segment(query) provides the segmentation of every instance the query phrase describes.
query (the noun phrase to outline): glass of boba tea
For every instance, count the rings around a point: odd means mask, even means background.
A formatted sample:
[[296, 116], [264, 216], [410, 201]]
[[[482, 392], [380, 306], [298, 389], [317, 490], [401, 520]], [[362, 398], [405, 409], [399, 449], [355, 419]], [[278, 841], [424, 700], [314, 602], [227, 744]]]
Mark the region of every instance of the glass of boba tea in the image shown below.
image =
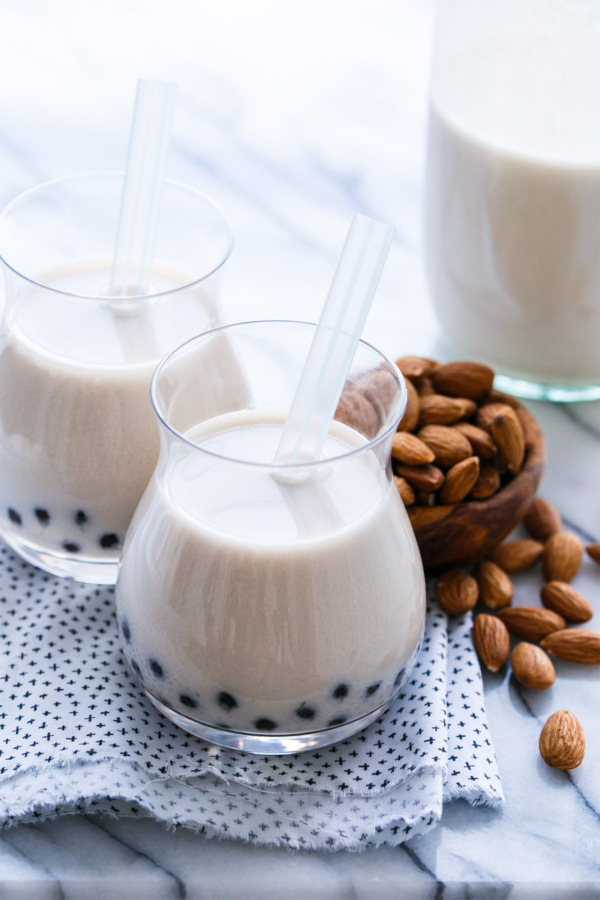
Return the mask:
[[[153, 379], [152, 400], [160, 427], [161, 455], [125, 539], [116, 590], [120, 635], [128, 662], [151, 702], [177, 725], [217, 744], [258, 753], [292, 753], [329, 744], [365, 727], [385, 710], [409, 677], [423, 636], [426, 589], [419, 551], [390, 469], [390, 445], [406, 403], [406, 389], [398, 369], [369, 344], [360, 342], [320, 460], [293, 464], [274, 463], [282, 431], [316, 326], [297, 322], [254, 322], [221, 327], [191, 340], [163, 360]], [[239, 390], [222, 393], [221, 407], [206, 414], [200, 395], [222, 376], [210, 361], [221, 358], [223, 344], [242, 376]]]
[[[122, 174], [101, 174], [60, 179], [33, 189], [13, 201], [0, 216], [0, 256], [7, 294], [0, 335], [0, 534], [22, 557], [52, 573], [98, 583], [115, 583], [118, 557], [129, 522], [157, 462], [160, 438], [150, 400], [150, 382], [158, 361], [183, 341], [220, 323], [218, 293], [222, 268], [232, 249], [232, 231], [227, 219], [216, 203], [192, 188], [168, 180], [164, 183], [148, 291], [144, 297], [108, 297], [112, 261], [121, 200]], [[233, 377], [232, 365], [223, 357], [223, 380]], [[212, 401], [199, 384], [209, 410]]]

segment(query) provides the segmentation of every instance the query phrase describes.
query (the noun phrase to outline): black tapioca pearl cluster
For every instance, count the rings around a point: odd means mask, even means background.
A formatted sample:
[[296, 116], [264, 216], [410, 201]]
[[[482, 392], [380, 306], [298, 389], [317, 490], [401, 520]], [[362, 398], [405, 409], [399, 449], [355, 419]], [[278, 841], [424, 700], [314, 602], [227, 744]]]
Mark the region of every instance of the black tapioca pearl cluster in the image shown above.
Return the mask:
[[104, 533], [99, 539], [99, 544], [102, 549], [114, 549], [119, 548], [121, 544], [121, 540], [118, 534], [114, 533]]
[[34, 514], [39, 523], [46, 528], [49, 525], [51, 516], [47, 509], [40, 507], [36, 507], [34, 510]]
[[22, 525], [22, 518], [21, 514], [12, 507], [8, 507], [7, 512], [8, 517], [10, 521], [14, 524], [18, 525]]
[[239, 704], [236, 699], [232, 694], [228, 692], [222, 691], [217, 696], [217, 702], [221, 708], [225, 709], [226, 711], [230, 711], [237, 708]]
[[348, 696], [350, 689], [348, 685], [344, 683], [340, 683], [333, 688], [332, 693], [332, 697], [337, 700], [343, 700]]
[[159, 662], [155, 659], [149, 659], [149, 667], [151, 671], [156, 677], [160, 678], [164, 678], [164, 672], [163, 668]]

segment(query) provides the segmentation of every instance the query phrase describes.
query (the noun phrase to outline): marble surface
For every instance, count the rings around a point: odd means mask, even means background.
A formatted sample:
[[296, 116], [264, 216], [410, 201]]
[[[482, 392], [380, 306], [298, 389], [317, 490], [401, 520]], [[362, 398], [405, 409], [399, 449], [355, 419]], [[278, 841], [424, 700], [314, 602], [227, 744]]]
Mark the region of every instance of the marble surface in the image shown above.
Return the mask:
[[[306, 0], [301, 5], [287, 0], [218, 0], [110, 0], [82, 3], [75, 0], [3, 0], [0, 39], [0, 205], [39, 181], [69, 173], [122, 168], [137, 76], [168, 78], [180, 85], [168, 174], [208, 192], [229, 212], [237, 242], [224, 279], [223, 306], [227, 321], [266, 317], [316, 319], [352, 213], [357, 210], [394, 223], [398, 232], [364, 334], [392, 357], [411, 352], [446, 356], [429, 300], [422, 267], [420, 229], [428, 70], [433, 0]], [[162, 897], [251, 898], [480, 898], [600, 898], [600, 778], [599, 671], [560, 663], [555, 687], [539, 695], [519, 687], [509, 674], [485, 675], [487, 707], [507, 801], [502, 812], [450, 803], [439, 828], [402, 846], [355, 853], [297, 853], [205, 838], [184, 830], [172, 832], [151, 821], [80, 816], [16, 828], [0, 833], [0, 896], [9, 898]], [[599, 541], [600, 403], [557, 406], [529, 403], [547, 436], [548, 462], [540, 493], [559, 507], [567, 527], [586, 541]], [[583, 765], [570, 774], [551, 770], [538, 758], [537, 742], [541, 726], [551, 711], [573, 709], [585, 726], [588, 750]], [[600, 627], [599, 569], [586, 559], [575, 583], [596, 605], [595, 627]], [[516, 603], [536, 603], [541, 576], [536, 572], [516, 577]]]

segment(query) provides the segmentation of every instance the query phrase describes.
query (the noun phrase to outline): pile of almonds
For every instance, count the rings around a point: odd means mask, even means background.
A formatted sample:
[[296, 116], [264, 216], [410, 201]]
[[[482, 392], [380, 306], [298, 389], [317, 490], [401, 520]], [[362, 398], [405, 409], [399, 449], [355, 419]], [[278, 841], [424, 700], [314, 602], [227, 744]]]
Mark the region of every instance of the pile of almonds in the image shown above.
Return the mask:
[[[459, 568], [448, 570], [436, 582], [436, 598], [444, 610], [453, 615], [465, 613], [479, 602], [487, 609], [475, 618], [472, 635], [474, 646], [483, 665], [492, 672], [499, 672], [509, 659], [514, 677], [527, 688], [544, 690], [554, 684], [556, 672], [549, 654], [561, 659], [586, 664], [600, 664], [600, 632], [578, 627], [593, 618], [593, 608], [587, 599], [570, 583], [580, 569], [584, 549], [575, 535], [563, 531], [561, 517], [552, 505], [536, 496], [523, 521], [531, 537], [502, 543], [477, 564], [472, 574]], [[583, 759], [585, 745], [582, 728], [573, 713], [563, 710], [550, 716], [540, 736], [540, 752], [549, 766], [562, 769], [576, 768]], [[529, 568], [540, 561], [545, 582], [540, 593], [541, 606], [512, 606], [514, 590], [511, 575]], [[592, 544], [585, 547], [590, 558], [600, 565], [600, 544]], [[519, 639], [511, 653], [511, 635]]]
[[433, 506], [439, 504], [452, 504], [473, 500], [484, 500], [492, 496], [521, 469], [530, 437], [526, 418], [520, 414], [520, 405], [505, 395], [493, 390], [494, 371], [481, 363], [462, 361], [443, 364], [422, 357], [406, 356], [395, 361], [405, 378], [407, 389], [407, 407], [394, 439], [392, 451], [392, 461], [396, 484], [405, 505]]

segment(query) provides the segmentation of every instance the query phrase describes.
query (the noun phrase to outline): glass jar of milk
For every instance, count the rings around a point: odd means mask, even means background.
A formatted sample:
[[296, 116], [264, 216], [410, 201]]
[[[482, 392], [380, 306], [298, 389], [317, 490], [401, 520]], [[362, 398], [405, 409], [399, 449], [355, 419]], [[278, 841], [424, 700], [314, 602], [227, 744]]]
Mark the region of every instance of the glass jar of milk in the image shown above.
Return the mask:
[[[122, 189], [122, 175], [103, 174], [63, 179], [37, 187], [14, 200], [0, 216], [0, 254], [6, 294], [0, 334], [0, 534], [22, 557], [52, 573], [98, 583], [115, 583], [118, 556], [130, 520], [154, 468], [159, 452], [159, 436], [150, 400], [150, 381], [158, 361], [187, 338], [215, 326], [219, 321], [218, 292], [222, 268], [232, 249], [232, 232], [227, 219], [217, 205], [196, 190], [174, 182], [164, 182], [148, 297], [107, 299]], [[230, 362], [224, 358], [214, 364], [223, 368], [223, 381], [235, 376]], [[208, 410], [214, 400], [199, 386]]]
[[[369, 724], [387, 708], [410, 676], [422, 640], [425, 608], [424, 574], [418, 547], [390, 469], [391, 443], [406, 402], [406, 389], [398, 369], [367, 344], [360, 343], [320, 460], [306, 464], [276, 464], [273, 460], [316, 326], [295, 322], [256, 322], [222, 327], [192, 340], [163, 361], [154, 376], [152, 397], [161, 430], [160, 460], [127, 532], [116, 589], [117, 611], [123, 649], [132, 669], [150, 700], [178, 726], [218, 744], [259, 753], [292, 753], [333, 743]], [[224, 355], [236, 359], [246, 389], [224, 394], [219, 408], [208, 414], [202, 403], [202, 390], [222, 377], [212, 362]]]
[[498, 386], [525, 397], [559, 400], [599, 398], [600, 394], [600, 4], [586, 0], [500, 0], [491, 4], [475, 0], [440, 0], [434, 49], [426, 188], [425, 229], [426, 267], [433, 300], [449, 348], [454, 355], [484, 360], [499, 371]]

